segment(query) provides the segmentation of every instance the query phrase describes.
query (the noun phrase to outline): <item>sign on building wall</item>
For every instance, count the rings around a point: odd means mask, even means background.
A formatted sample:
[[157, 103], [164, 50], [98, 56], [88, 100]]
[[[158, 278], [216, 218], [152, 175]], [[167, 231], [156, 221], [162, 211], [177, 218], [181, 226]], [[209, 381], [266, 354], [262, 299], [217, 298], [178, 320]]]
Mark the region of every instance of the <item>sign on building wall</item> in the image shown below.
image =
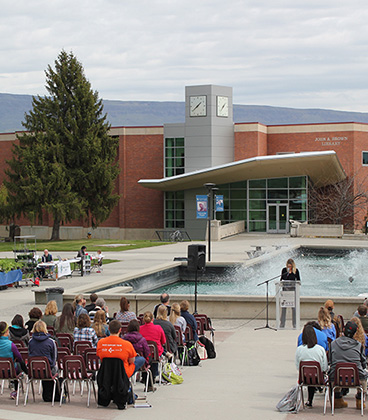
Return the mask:
[[196, 199], [197, 219], [207, 219], [208, 215], [208, 208], [207, 195], [198, 195], [197, 194]]
[[218, 212], [224, 212], [224, 202], [223, 195], [216, 195], [215, 198], [216, 202], [215, 207], [215, 211]]

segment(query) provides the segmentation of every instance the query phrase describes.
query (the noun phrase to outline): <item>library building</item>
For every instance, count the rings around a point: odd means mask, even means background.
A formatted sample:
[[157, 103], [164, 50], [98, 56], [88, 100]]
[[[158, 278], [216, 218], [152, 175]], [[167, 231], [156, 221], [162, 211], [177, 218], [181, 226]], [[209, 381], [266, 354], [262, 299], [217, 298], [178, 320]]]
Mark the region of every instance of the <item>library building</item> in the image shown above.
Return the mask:
[[[119, 203], [105, 222], [92, 232], [92, 236], [116, 239], [153, 239], [157, 232], [183, 232], [194, 240], [204, 240], [206, 235], [207, 219], [201, 216], [201, 210], [213, 210], [211, 218], [225, 224], [242, 221], [246, 232], [289, 233], [290, 220], [308, 222], [310, 217], [310, 188], [326, 187], [340, 182], [350, 176], [354, 181], [353, 189], [363, 185], [368, 173], [368, 124], [356, 122], [278, 125], [266, 125], [258, 123], [233, 123], [232, 87], [209, 85], [185, 87], [185, 122], [160, 126], [111, 127], [110, 134], [119, 138], [118, 156], [120, 171], [116, 184], [116, 190], [120, 197]], [[16, 133], [0, 133], [0, 183], [4, 178], [5, 161], [11, 158], [11, 145], [16, 139]], [[22, 234], [31, 233], [41, 238], [50, 236], [53, 219], [43, 219], [43, 226], [30, 226], [26, 219], [16, 222], [21, 226]], [[86, 221], [77, 220], [60, 228], [62, 238], [82, 237], [91, 228]], [[352, 224], [356, 230], [363, 229], [367, 214], [366, 210], [354, 216]], [[206, 196], [214, 198], [207, 208], [199, 208], [200, 198]]]

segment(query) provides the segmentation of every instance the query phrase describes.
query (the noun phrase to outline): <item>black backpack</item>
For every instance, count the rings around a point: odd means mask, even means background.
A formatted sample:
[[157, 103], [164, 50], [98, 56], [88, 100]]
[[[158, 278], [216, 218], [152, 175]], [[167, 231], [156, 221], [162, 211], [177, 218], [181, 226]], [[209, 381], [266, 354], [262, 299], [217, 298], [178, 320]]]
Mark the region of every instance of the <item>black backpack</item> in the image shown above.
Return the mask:
[[201, 361], [196, 348], [195, 343], [194, 341], [188, 341], [187, 346], [187, 358], [185, 361], [185, 365], [191, 366], [195, 366], [199, 365], [200, 361]]
[[200, 335], [199, 340], [205, 347], [207, 353], [207, 357], [210, 358], [216, 358], [216, 352], [213, 344], [211, 340], [204, 336], [201, 336]]

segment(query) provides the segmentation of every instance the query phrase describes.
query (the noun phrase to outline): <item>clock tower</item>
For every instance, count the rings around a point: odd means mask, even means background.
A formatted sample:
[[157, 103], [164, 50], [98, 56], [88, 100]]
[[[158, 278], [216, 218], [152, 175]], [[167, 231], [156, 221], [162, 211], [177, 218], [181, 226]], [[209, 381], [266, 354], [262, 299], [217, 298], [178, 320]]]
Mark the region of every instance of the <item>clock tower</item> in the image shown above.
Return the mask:
[[185, 90], [185, 125], [184, 129], [185, 145], [185, 171], [186, 173], [201, 169], [207, 168], [232, 162], [234, 158], [234, 138], [232, 88], [228, 87], [211, 85], [203, 85], [199, 86], [187, 86]]

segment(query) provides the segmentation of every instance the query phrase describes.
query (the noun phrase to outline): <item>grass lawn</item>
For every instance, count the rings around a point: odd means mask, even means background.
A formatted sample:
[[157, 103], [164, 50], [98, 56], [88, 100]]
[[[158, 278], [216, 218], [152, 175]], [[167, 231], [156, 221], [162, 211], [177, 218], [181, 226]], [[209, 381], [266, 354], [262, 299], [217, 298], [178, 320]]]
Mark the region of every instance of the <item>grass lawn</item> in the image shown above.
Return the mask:
[[[80, 240], [67, 240], [57, 241], [37, 240], [37, 251], [41, 251], [47, 249], [51, 252], [63, 251], [65, 252], [69, 251], [77, 253], [81, 246], [85, 245], [87, 248], [87, 252], [95, 253], [100, 248], [103, 254], [106, 251], [121, 251], [166, 245], [168, 243], [160, 242], [154, 242], [146, 240], [129, 241], [113, 240], [84, 239]], [[0, 252], [13, 251], [14, 247], [14, 242], [4, 242], [0, 244]], [[34, 241], [29, 241], [27, 245], [29, 249], [33, 249], [34, 245]], [[17, 249], [23, 249], [23, 243], [20, 245], [17, 244]], [[112, 245], [120, 245], [118, 246], [110, 246]]]

